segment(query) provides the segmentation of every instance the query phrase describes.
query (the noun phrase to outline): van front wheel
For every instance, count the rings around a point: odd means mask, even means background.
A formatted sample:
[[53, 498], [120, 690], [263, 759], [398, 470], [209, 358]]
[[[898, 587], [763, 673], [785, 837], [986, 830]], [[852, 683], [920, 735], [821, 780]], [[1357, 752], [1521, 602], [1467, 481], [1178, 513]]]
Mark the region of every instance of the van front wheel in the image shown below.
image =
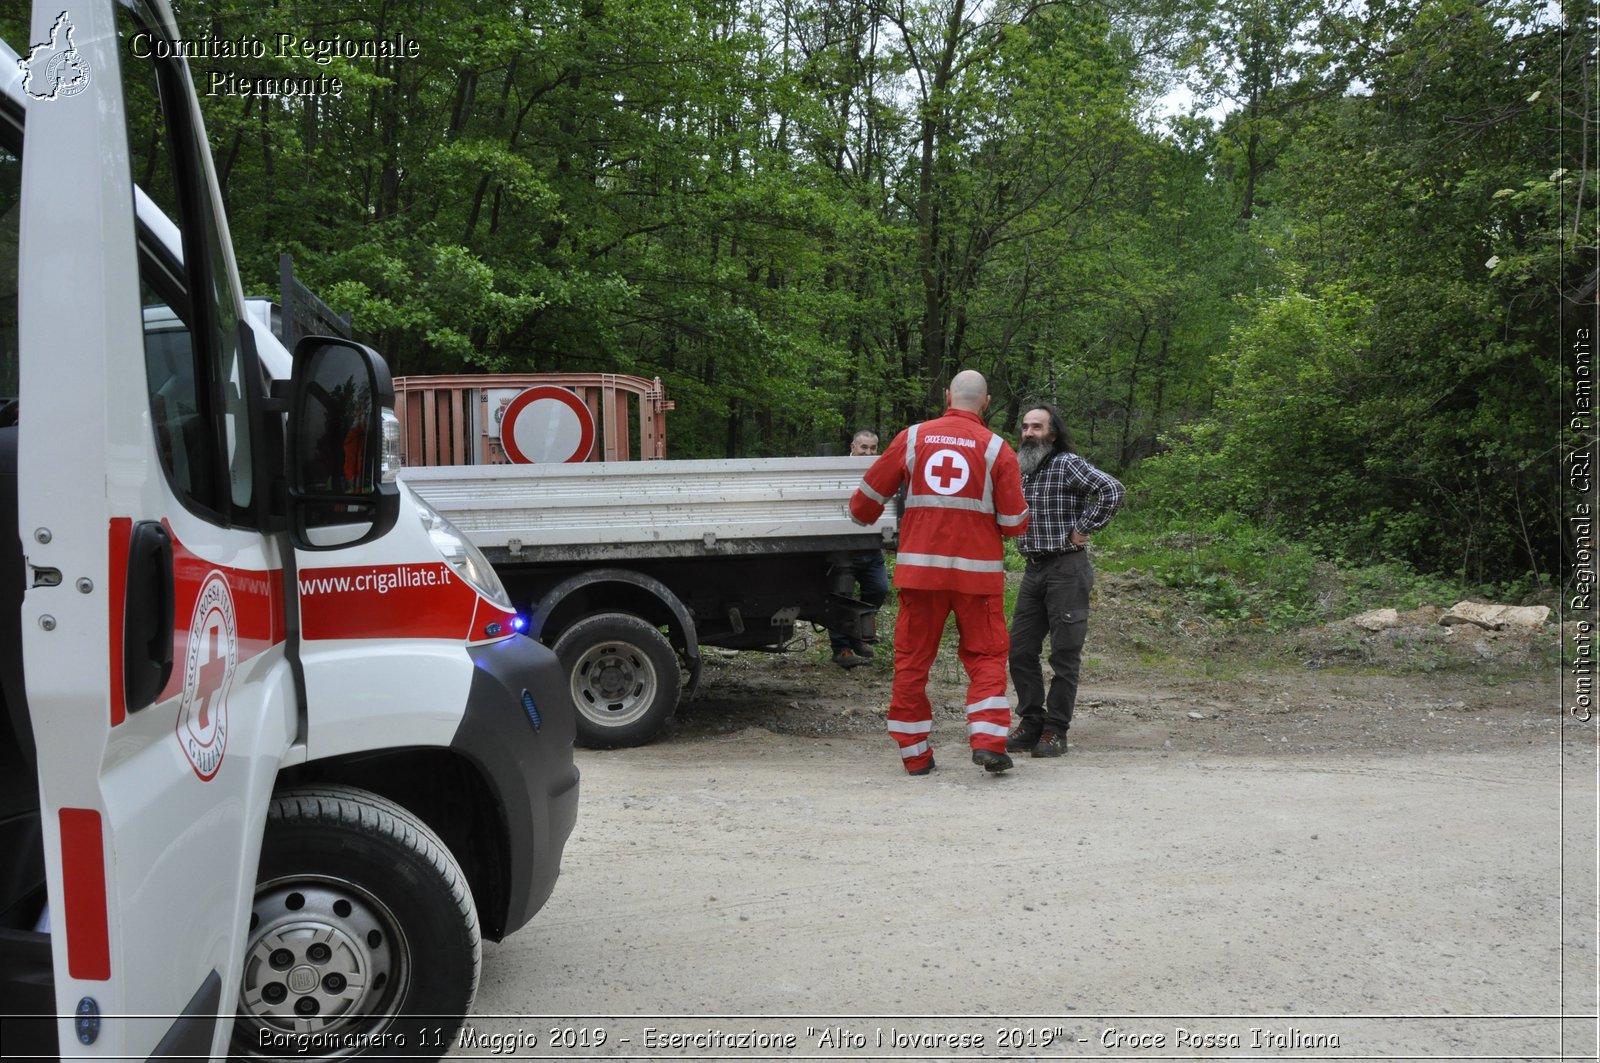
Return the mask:
[[592, 748], [610, 748], [642, 745], [655, 739], [675, 713], [680, 679], [676, 653], [664, 633], [640, 618], [626, 613], [602, 613], [584, 618], [561, 634], [553, 648], [568, 676], [571, 694], [577, 709], [577, 744]]
[[234, 1056], [252, 1059], [300, 1059], [351, 1055], [440, 1057], [449, 1049], [475, 996], [482, 959], [477, 913], [464, 873], [437, 835], [403, 807], [352, 787], [325, 786], [287, 791], [275, 798], [269, 811], [243, 967], [232, 1047]]

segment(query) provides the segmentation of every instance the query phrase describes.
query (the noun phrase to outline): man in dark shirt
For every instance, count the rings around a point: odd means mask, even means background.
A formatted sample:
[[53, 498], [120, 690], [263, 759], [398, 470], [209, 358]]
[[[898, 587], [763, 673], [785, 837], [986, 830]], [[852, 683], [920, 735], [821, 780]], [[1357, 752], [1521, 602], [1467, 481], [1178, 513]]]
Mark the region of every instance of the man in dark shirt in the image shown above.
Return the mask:
[[[829, 574], [843, 583], [840, 589], [848, 598], [860, 584], [859, 600], [875, 609], [880, 608], [886, 599], [889, 585], [882, 549], [875, 548], [868, 551], [857, 551], [850, 554], [847, 562]], [[847, 669], [870, 663], [874, 653], [869, 643], [838, 630], [829, 630], [834, 663]], [[850, 456], [874, 456], [878, 455], [879, 437], [873, 430], [864, 428], [857, 431], [851, 441], [849, 452]]]
[[[1041, 404], [1023, 413], [1018, 457], [1031, 521], [1017, 544], [1027, 563], [1011, 621], [1009, 664], [1020, 720], [1007, 738], [1007, 750], [1044, 758], [1066, 753], [1066, 737], [1073, 715], [1094, 575], [1086, 550], [1088, 536], [1107, 525], [1126, 497], [1123, 485], [1073, 452], [1070, 437], [1059, 413], [1051, 406]], [[1047, 696], [1040, 659], [1046, 633], [1051, 641], [1050, 663], [1053, 673]]]

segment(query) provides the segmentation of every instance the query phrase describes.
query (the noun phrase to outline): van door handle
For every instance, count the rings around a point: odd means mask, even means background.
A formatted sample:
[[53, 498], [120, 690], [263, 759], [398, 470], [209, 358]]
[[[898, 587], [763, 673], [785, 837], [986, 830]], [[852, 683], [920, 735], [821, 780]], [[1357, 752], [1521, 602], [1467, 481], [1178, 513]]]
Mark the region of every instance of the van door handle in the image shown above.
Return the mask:
[[154, 703], [170, 678], [173, 665], [175, 591], [172, 539], [164, 525], [156, 521], [143, 521], [134, 524], [131, 530], [124, 613], [124, 695], [127, 712], [136, 712]]

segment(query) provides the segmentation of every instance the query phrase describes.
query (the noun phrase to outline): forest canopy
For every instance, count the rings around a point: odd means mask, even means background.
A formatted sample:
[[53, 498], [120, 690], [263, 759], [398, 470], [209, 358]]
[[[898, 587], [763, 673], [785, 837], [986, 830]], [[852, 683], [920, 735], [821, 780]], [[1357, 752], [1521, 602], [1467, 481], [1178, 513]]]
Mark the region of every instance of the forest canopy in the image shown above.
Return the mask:
[[[1336, 556], [1386, 558], [1475, 581], [1558, 581], [1573, 555], [1561, 532], [1558, 454], [1565, 449], [1562, 320], [1592, 312], [1595, 289], [1595, 5], [1521, 0], [839, 0], [322, 0], [178, 0], [186, 38], [266, 42], [264, 57], [190, 59], [202, 92], [218, 69], [240, 79], [339, 79], [339, 95], [217, 92], [201, 98], [247, 291], [274, 292], [280, 253], [402, 373], [604, 370], [661, 377], [672, 399], [671, 456], [765, 456], [841, 450], [859, 425], [889, 433], [935, 410], [954, 370], [977, 367], [992, 382], [992, 426], [1012, 434], [1028, 401], [1055, 401], [1087, 456], [1136, 485], [1136, 504], [1180, 519], [1234, 513]], [[270, 47], [285, 32], [305, 41], [399, 42], [389, 49]]]

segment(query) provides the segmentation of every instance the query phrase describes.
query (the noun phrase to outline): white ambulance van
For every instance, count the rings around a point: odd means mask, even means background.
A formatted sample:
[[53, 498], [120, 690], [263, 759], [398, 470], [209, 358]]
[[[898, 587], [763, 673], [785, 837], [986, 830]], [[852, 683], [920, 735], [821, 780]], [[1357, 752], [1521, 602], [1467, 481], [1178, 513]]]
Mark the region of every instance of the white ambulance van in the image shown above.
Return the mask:
[[495, 940], [525, 924], [550, 896], [577, 809], [573, 707], [552, 653], [517, 633], [514, 611], [482, 555], [392, 476], [385, 417], [393, 392], [382, 358], [358, 344], [325, 338], [302, 342], [290, 367], [247, 317], [192, 83], [173, 43], [179, 34], [164, 0], [51, 0], [0, 56], [0, 392], [0, 531], [0, 1036], [6, 1055], [75, 1058], [441, 1056], [476, 994], [483, 936]]

